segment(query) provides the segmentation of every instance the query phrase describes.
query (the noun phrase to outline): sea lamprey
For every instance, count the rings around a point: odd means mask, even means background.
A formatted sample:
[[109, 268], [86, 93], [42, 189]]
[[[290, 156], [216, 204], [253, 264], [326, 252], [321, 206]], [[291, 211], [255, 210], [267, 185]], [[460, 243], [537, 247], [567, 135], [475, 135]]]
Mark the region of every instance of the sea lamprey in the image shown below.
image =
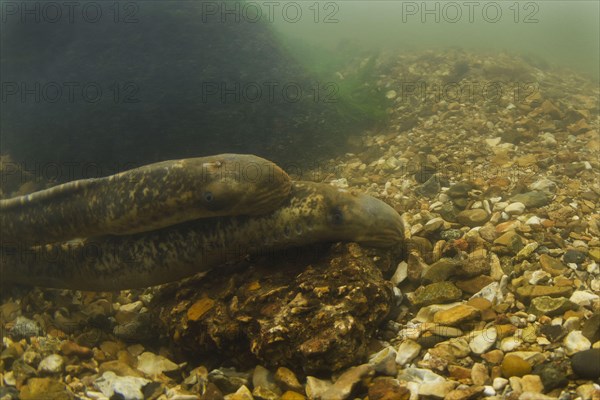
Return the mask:
[[85, 238], [101, 235], [126, 235], [155, 230], [194, 219], [224, 216], [264, 214], [274, 210], [289, 196], [291, 184], [289, 176], [274, 163], [254, 155], [223, 154], [212, 156], [166, 161], [143, 166], [106, 177], [73, 181], [31, 194], [0, 201], [0, 233], [3, 246], [9, 244], [27, 245], [60, 242], [76, 238]]
[[[150, 286], [175, 281], [241, 258], [249, 254], [260, 254], [318, 242], [352, 241], [375, 247], [388, 247], [400, 243], [405, 235], [401, 217], [392, 207], [373, 197], [340, 189], [327, 184], [307, 182], [293, 182], [289, 187], [290, 191], [281, 204], [266, 214], [257, 215], [253, 212], [240, 212], [245, 215], [197, 219], [155, 230], [124, 235], [108, 235], [75, 242], [52, 244], [34, 247], [25, 251], [19, 245], [2, 247], [2, 277], [3, 281], [49, 287], [101, 291]], [[285, 191], [282, 186], [275, 189], [281, 193]]]

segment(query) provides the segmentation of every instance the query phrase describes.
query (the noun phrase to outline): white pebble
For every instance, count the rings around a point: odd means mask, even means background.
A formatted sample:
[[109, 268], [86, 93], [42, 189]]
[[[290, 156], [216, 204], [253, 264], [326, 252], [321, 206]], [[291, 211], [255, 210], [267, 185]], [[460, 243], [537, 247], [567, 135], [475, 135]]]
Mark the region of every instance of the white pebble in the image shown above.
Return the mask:
[[540, 226], [543, 220], [536, 216], [532, 216], [524, 223], [527, 225]]
[[469, 343], [469, 347], [473, 353], [477, 354], [481, 354], [485, 352], [491, 348], [495, 344], [497, 337], [497, 332], [496, 328], [492, 327], [481, 331], [478, 331], [473, 338]]
[[51, 354], [40, 361], [38, 368], [39, 371], [47, 373], [59, 373], [62, 371], [64, 364], [64, 360], [60, 355], [56, 354]]
[[407, 278], [407, 273], [408, 265], [405, 261], [401, 261], [398, 265], [394, 274], [390, 279], [390, 282], [395, 286], [396, 286]]
[[508, 379], [507, 379], [500, 377], [496, 377], [493, 381], [492, 385], [493, 387], [496, 391], [500, 391], [504, 389], [508, 383]]
[[578, 291], [573, 292], [569, 300], [579, 305], [583, 306], [587, 306], [591, 305], [591, 303], [600, 299], [600, 296], [599, 296], [595, 294], [584, 291], [576, 290]]
[[398, 347], [396, 354], [396, 364], [402, 366], [410, 362], [420, 353], [421, 347], [419, 344], [412, 340], [408, 339], [403, 341]]
[[523, 343], [522, 339], [517, 337], [511, 336], [512, 337], [507, 337], [502, 339], [500, 345], [500, 349], [506, 353], [514, 350], [518, 348]]
[[532, 272], [532, 275], [528, 282], [532, 285], [535, 285], [543, 281], [547, 281], [551, 276], [550, 274], [542, 270], [537, 270]]
[[571, 331], [565, 338], [563, 341], [566, 351], [567, 355], [572, 355], [580, 351], [587, 350], [591, 348], [591, 342], [583, 335], [581, 331]]
[[142, 302], [140, 300], [127, 304], [122, 305], [119, 307], [119, 311], [128, 312], [136, 312], [140, 311], [143, 306]]
[[491, 396], [495, 396], [496, 395], [496, 391], [492, 386], [486, 385], [485, 384], [483, 394], [487, 397]]
[[5, 373], [3, 377], [3, 381], [6, 385], [11, 386], [16, 386], [16, 378], [14, 377], [14, 373], [13, 371], [9, 371]]
[[525, 209], [525, 205], [523, 203], [519, 202], [516, 202], [509, 204], [503, 211], [511, 215], [519, 215], [523, 213]]

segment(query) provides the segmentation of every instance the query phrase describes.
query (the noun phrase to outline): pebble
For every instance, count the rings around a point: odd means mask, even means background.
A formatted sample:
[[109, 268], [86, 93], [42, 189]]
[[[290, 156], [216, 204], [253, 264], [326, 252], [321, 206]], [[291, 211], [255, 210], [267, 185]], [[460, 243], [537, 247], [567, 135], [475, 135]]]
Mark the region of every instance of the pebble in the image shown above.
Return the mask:
[[242, 386], [249, 386], [250, 376], [247, 372], [239, 372], [232, 368], [219, 368], [211, 371], [208, 375], [208, 379], [212, 382], [224, 393], [232, 393], [238, 390]]
[[564, 314], [567, 311], [576, 309], [576, 305], [566, 298], [564, 297], [559, 297], [555, 298], [547, 296], [540, 296], [532, 299], [528, 312], [538, 316], [555, 316]]
[[472, 227], [482, 226], [486, 222], [487, 222], [490, 217], [486, 211], [482, 209], [472, 209], [470, 210], [465, 210], [458, 213], [456, 218], [459, 223], [465, 226]]
[[496, 328], [492, 327], [481, 331], [470, 333], [474, 336], [469, 342], [469, 347], [473, 353], [480, 355], [484, 353], [492, 347], [495, 343], [497, 339], [498, 335]]
[[456, 387], [457, 383], [452, 381], [445, 381], [437, 383], [423, 383], [420, 385], [418, 390], [419, 396], [436, 398], [443, 399]]
[[60, 355], [56, 354], [51, 354], [40, 361], [38, 366], [38, 370], [43, 373], [52, 374], [58, 374], [63, 371], [64, 364], [64, 360]]
[[572, 355], [571, 360], [573, 371], [580, 377], [586, 379], [596, 379], [600, 378], [600, 349], [595, 348], [577, 352]]
[[355, 387], [367, 376], [373, 375], [374, 371], [370, 365], [366, 364], [363, 364], [358, 366], [352, 367], [341, 374], [329, 388], [322, 394], [322, 398], [327, 399], [345, 399], [349, 397]]
[[394, 286], [398, 286], [398, 284], [402, 282], [407, 278], [408, 274], [408, 265], [405, 261], [401, 261], [398, 265], [395, 272], [391, 278], [390, 277], [390, 281]]
[[36, 336], [40, 336], [43, 334], [43, 330], [37, 322], [27, 318], [23, 316], [19, 316], [14, 320], [14, 325], [10, 328], [9, 333], [10, 337], [16, 340], [25, 339]]
[[518, 337], [511, 336], [502, 339], [499, 346], [500, 350], [501, 350], [506, 353], [506, 352], [510, 352], [517, 349], [518, 347], [522, 345], [523, 341], [522, 337]]
[[396, 358], [395, 360], [398, 365], [403, 366], [412, 361], [420, 352], [422, 347], [418, 343], [413, 340], [407, 339], [402, 342], [398, 347], [396, 354]]
[[567, 250], [563, 256], [563, 261], [568, 264], [580, 264], [584, 262], [586, 258], [586, 254], [583, 252], [578, 250], [570, 249], [568, 250]]
[[434, 283], [424, 286], [419, 287], [414, 293], [413, 304], [417, 306], [424, 306], [439, 303], [448, 303], [460, 299], [462, 295], [462, 291], [456, 287], [452, 282], [439, 282], [438, 283]]
[[592, 343], [600, 341], [600, 310], [596, 310], [584, 323], [582, 327], [582, 334], [589, 339]]
[[141, 310], [143, 306], [143, 302], [138, 300], [139, 301], [131, 302], [133, 303], [124, 304], [119, 307], [119, 311], [126, 312], [137, 312]]
[[330, 381], [319, 379], [315, 377], [311, 376], [307, 376], [306, 381], [306, 394], [309, 399], [319, 399], [323, 398], [324, 393], [326, 393], [332, 387], [332, 383]]
[[451, 326], [455, 326], [460, 324], [466, 321], [472, 320], [480, 316], [480, 312], [477, 308], [462, 304], [451, 308], [447, 310], [438, 311], [434, 316], [434, 322], [438, 324]]
[[527, 374], [529, 375], [524, 375], [521, 379], [521, 385], [524, 392], [542, 393], [544, 389], [542, 382], [539, 376], [533, 375]]
[[228, 394], [224, 396], [224, 400], [254, 400], [254, 398], [251, 391], [249, 390], [247, 386], [243, 385], [237, 389], [235, 393]]
[[368, 395], [369, 400], [410, 400], [410, 392], [408, 388], [401, 385], [397, 379], [386, 377], [380, 377], [374, 379], [373, 383], [369, 386]]
[[20, 400], [70, 400], [74, 399], [73, 394], [68, 390], [64, 384], [56, 380], [49, 378], [30, 378], [25, 386], [21, 388], [19, 395]]
[[553, 276], [558, 276], [567, 270], [567, 266], [563, 262], [556, 258], [550, 256], [546, 254], [542, 254], [540, 257], [540, 265], [544, 271], [548, 273]]
[[396, 375], [397, 369], [396, 361], [397, 353], [395, 349], [391, 345], [386, 347], [369, 358], [369, 364], [375, 372], [386, 375], [392, 376]]
[[585, 291], [578, 290], [573, 292], [573, 293], [569, 299], [572, 302], [581, 306], [590, 306], [594, 302], [599, 300], [600, 296], [596, 294]]
[[489, 382], [490, 378], [487, 367], [482, 363], [474, 363], [474, 364], [471, 370], [471, 379], [474, 385], [483, 386]]
[[93, 356], [93, 351], [89, 347], [81, 346], [74, 342], [70, 341], [64, 341], [61, 346], [61, 352], [66, 356], [75, 355], [82, 358], [88, 358]]
[[505, 212], [510, 215], [520, 215], [524, 212], [525, 208], [525, 204], [524, 204], [520, 202], [515, 202], [510, 204], [504, 208], [504, 212]]
[[542, 207], [550, 203], [552, 199], [552, 195], [546, 192], [542, 191], [534, 190], [526, 193], [518, 194], [510, 198], [511, 201], [516, 202], [520, 202], [524, 204], [528, 208], [537, 208]]
[[137, 369], [141, 371], [145, 374], [150, 377], [159, 375], [165, 372], [174, 371], [180, 368], [179, 366], [173, 362], [162, 356], [154, 354], [150, 352], [143, 352], [138, 358]]
[[570, 331], [564, 339], [563, 342], [566, 352], [569, 356], [582, 351], [587, 350], [591, 348], [591, 342], [583, 335], [581, 331]]
[[562, 387], [566, 385], [568, 381], [566, 375], [566, 369], [563, 363], [547, 363], [536, 366], [531, 373], [539, 376], [546, 392], [558, 387]]
[[547, 178], [541, 178], [531, 184], [529, 187], [530, 190], [539, 191], [544, 191], [550, 193], [551, 193], [555, 192], [557, 188], [557, 184], [553, 181]]
[[509, 382], [508, 379], [501, 377], [495, 377], [493, 381], [492, 386], [494, 389], [494, 390], [498, 392], [503, 390]]
[[285, 367], [279, 367], [276, 371], [274, 376], [275, 382], [277, 382], [284, 390], [295, 391], [300, 393], [305, 391], [303, 385], [301, 385], [296, 376], [291, 370]]
[[516, 377], [521, 377], [530, 373], [532, 369], [531, 364], [520, 357], [512, 354], [507, 354], [504, 358], [501, 365], [501, 370], [502, 374], [505, 378]]
[[531, 217], [527, 219], [525, 223], [526, 225], [535, 226], [541, 226], [542, 224], [542, 220], [540, 217], [536, 216], [531, 216]]
[[93, 381], [96, 388], [109, 398], [115, 395], [120, 396], [125, 399], [132, 400], [144, 400], [144, 395], [141, 389], [152, 381], [144, 378], [131, 376], [117, 376], [113, 371], [107, 371], [102, 374], [102, 376]]

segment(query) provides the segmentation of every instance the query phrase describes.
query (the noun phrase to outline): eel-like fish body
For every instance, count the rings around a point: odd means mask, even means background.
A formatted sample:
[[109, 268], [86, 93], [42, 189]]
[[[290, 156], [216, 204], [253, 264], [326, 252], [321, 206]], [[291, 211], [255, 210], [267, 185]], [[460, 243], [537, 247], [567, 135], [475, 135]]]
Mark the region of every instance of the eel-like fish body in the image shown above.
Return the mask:
[[274, 163], [254, 155], [222, 154], [213, 156], [166, 161], [147, 165], [106, 177], [73, 181], [31, 194], [0, 201], [0, 238], [3, 245], [8, 242], [28, 245], [60, 242], [76, 238], [86, 238], [99, 235], [126, 235], [155, 230], [194, 219], [237, 215], [258, 215], [273, 211], [289, 196], [291, 181], [288, 175]]
[[194, 220], [152, 231], [119, 236], [104, 236], [81, 241], [30, 247], [17, 245], [2, 247], [1, 273], [2, 281], [49, 287], [99, 291], [106, 291], [149, 286], [175, 281], [232, 261], [239, 260], [248, 254], [257, 254], [320, 242], [353, 241], [376, 247], [390, 247], [403, 241], [404, 231], [401, 216], [389, 205], [368, 195], [342, 190], [327, 184], [307, 182], [292, 182], [290, 193], [279, 207], [264, 215], [223, 217]]

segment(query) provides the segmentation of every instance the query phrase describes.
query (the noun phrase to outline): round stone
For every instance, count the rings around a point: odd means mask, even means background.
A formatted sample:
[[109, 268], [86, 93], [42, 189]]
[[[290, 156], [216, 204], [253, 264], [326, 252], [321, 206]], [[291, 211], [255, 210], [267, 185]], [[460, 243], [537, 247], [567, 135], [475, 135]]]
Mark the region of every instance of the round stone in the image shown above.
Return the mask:
[[481, 209], [473, 209], [469, 210], [465, 210], [460, 212], [457, 216], [457, 221], [463, 225], [470, 227], [482, 226], [489, 219], [489, 215], [485, 210]]
[[509, 354], [505, 356], [502, 362], [501, 366], [501, 370], [502, 374], [505, 378], [509, 378], [514, 376], [521, 377], [531, 372], [532, 366], [528, 362], [517, 356]]
[[525, 205], [523, 203], [519, 202], [514, 202], [507, 206], [504, 210], [504, 211], [510, 215], [519, 215], [523, 213], [525, 209]]
[[64, 360], [60, 355], [56, 354], [51, 354], [40, 361], [38, 366], [38, 370], [42, 372], [52, 374], [56, 374], [62, 372], [64, 364]]
[[572, 355], [578, 352], [590, 349], [592, 343], [583, 335], [581, 331], [572, 331], [568, 333], [563, 342], [567, 353], [567, 355]]
[[580, 377], [586, 379], [596, 379], [600, 378], [600, 349], [590, 349], [575, 353], [571, 358], [571, 362], [574, 373]]

